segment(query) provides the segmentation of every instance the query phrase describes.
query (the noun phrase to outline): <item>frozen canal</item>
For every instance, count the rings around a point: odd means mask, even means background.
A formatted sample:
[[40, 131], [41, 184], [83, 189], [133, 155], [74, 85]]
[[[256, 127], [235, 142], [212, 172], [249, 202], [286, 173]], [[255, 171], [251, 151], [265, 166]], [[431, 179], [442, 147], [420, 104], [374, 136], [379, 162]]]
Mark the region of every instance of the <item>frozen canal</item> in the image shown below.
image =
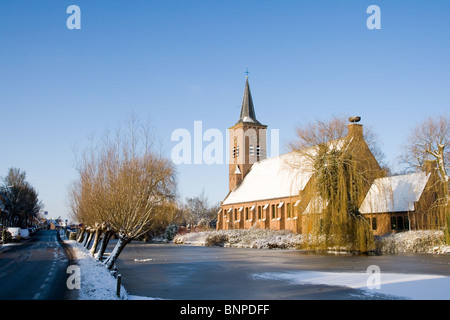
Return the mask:
[[148, 244], [137, 242], [128, 245], [122, 253], [117, 264], [122, 277], [122, 283], [130, 295], [167, 299], [184, 300], [261, 300], [324, 299], [450, 299], [450, 255], [430, 255], [424, 254], [376, 256], [326, 255], [307, 254], [294, 250], [271, 250], [209, 247], [165, 244]]

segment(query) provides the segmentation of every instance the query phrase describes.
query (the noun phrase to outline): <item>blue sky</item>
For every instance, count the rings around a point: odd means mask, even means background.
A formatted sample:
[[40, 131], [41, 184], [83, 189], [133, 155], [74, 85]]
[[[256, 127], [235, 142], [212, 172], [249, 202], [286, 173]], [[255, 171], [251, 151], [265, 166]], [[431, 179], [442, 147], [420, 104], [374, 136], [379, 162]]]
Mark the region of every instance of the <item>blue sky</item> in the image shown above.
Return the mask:
[[[238, 120], [247, 67], [257, 118], [271, 129], [279, 129], [281, 149], [295, 137], [294, 128], [316, 120], [326, 120], [335, 115], [360, 115], [364, 125], [369, 126], [377, 133], [388, 163], [397, 169], [402, 145], [413, 127], [423, 119], [448, 112], [450, 103], [450, 1], [345, 1], [185, 0], [114, 1], [44, 0], [40, 1], [0, 0], [0, 177], [12, 166], [27, 171], [27, 178], [37, 190], [50, 217], [67, 216], [67, 187], [76, 177], [74, 168], [75, 150], [81, 150], [88, 144], [89, 136], [115, 128], [133, 114], [144, 122], [149, 121], [168, 156], [176, 143], [169, 140], [173, 131], [181, 127], [193, 132], [194, 121], [202, 121], [203, 129], [216, 128], [224, 132]], [[228, 190], [228, 165], [203, 165], [177, 165], [180, 198], [197, 195], [204, 189], [211, 202], [223, 200]], [[66, 8], [73, 3], [81, 8], [81, 30], [68, 30]], [[366, 8], [373, 3], [381, 8], [381, 30], [368, 30]]]

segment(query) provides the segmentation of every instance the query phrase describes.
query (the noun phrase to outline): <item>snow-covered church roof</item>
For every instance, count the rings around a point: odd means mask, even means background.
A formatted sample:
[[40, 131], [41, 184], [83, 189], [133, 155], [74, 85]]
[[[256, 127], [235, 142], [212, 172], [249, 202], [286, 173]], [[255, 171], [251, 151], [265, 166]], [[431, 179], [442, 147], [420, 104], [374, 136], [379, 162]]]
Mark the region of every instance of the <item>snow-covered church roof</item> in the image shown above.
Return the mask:
[[414, 211], [414, 202], [418, 201], [421, 196], [430, 176], [431, 175], [424, 172], [417, 173], [388, 177], [376, 179], [373, 183], [360, 208], [360, 213], [402, 212], [409, 211]]
[[294, 196], [298, 196], [300, 190], [303, 190], [313, 173], [306, 157], [296, 152], [289, 153], [267, 159], [254, 163], [252, 167], [239, 186], [234, 189], [223, 202], [223, 205], [235, 204], [245, 202], [252, 202], [270, 199]]

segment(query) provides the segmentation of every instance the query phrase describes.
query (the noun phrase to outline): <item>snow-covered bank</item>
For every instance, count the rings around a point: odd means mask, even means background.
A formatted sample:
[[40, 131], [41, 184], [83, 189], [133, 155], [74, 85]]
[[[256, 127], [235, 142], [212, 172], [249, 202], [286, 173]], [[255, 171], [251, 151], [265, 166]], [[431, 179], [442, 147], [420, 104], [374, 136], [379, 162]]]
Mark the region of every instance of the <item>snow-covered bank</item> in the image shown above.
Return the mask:
[[80, 282], [80, 289], [72, 289], [78, 291], [78, 300], [117, 300], [128, 299], [128, 298], [125, 288], [121, 285], [121, 296], [120, 298], [116, 295], [117, 281], [108, 269], [100, 262], [96, 260], [90, 255], [89, 251], [80, 244], [74, 240], [64, 240], [66, 244], [70, 245], [77, 265], [79, 268], [81, 277]]
[[[307, 236], [293, 233], [286, 231], [280, 231], [254, 228], [252, 229], [236, 229], [230, 230], [208, 231], [184, 234], [175, 236], [173, 242], [177, 244], [184, 244], [214, 246], [237, 247], [243, 247], [259, 249], [271, 248], [290, 249], [302, 248], [306, 247]], [[448, 248], [444, 243], [443, 231], [408, 231], [381, 237], [376, 240], [376, 244], [379, 252], [383, 254], [394, 253], [445, 253]]]
[[444, 242], [444, 235], [442, 231], [426, 230], [421, 231], [414, 231], [402, 232], [385, 236], [378, 239], [377, 244], [378, 250], [382, 253], [446, 253], [447, 249]]
[[104, 264], [96, 260], [90, 255], [89, 251], [80, 244], [74, 240], [64, 240], [65, 243], [70, 246], [72, 251], [81, 275], [80, 284], [80, 289], [74, 289], [78, 294], [77, 296], [78, 300], [162, 300], [159, 298], [147, 297], [132, 295], [128, 294], [123, 285], [121, 285], [120, 294], [120, 299], [116, 294], [117, 284], [117, 280], [105, 266]]
[[296, 234], [286, 231], [279, 231], [264, 229], [236, 229], [230, 230], [208, 231], [191, 233], [187, 233], [182, 235], [176, 235], [173, 242], [177, 244], [203, 245], [210, 246], [241, 247], [260, 249], [265, 248], [280, 248], [285, 249], [294, 248], [302, 243], [303, 239], [302, 235]]

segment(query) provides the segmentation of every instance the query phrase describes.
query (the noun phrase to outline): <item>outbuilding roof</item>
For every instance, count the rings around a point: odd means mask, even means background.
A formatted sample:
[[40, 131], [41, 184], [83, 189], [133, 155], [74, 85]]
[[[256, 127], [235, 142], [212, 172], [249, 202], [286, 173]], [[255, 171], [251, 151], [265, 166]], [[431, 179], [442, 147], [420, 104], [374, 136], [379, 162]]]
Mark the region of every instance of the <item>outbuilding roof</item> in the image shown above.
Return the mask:
[[419, 200], [431, 174], [423, 172], [409, 174], [394, 176], [376, 179], [373, 183], [360, 208], [360, 213], [402, 212], [414, 211], [414, 202]]

